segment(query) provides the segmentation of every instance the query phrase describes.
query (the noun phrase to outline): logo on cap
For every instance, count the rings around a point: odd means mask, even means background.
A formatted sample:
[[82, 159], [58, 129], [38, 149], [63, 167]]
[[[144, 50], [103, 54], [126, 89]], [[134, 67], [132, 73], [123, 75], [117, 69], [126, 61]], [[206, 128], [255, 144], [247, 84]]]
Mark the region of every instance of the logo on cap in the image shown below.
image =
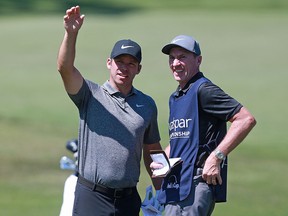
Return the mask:
[[183, 38], [179, 38], [181, 39], [176, 39], [171, 42], [172, 43], [176, 43], [177, 41], [184, 40]]
[[122, 44], [121, 49], [125, 49], [135, 47], [133, 46], [127, 46], [123, 45]]

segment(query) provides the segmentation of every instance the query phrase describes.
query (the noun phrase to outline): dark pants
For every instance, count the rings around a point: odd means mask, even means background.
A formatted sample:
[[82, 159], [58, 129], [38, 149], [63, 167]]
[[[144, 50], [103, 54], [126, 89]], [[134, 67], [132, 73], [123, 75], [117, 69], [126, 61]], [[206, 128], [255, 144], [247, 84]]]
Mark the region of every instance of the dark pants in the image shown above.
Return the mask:
[[114, 198], [97, 191], [94, 191], [78, 182], [77, 183], [75, 193], [75, 198], [73, 212], [73, 216], [139, 216], [140, 209], [141, 205], [141, 199], [136, 189], [131, 195], [125, 197], [119, 198]]

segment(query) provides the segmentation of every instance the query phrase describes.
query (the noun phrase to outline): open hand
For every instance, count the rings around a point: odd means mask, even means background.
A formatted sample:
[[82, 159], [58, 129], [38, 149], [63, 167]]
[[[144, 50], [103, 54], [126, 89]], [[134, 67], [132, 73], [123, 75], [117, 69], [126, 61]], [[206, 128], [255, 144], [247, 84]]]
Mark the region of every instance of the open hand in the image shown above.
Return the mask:
[[72, 7], [66, 11], [66, 15], [64, 17], [64, 28], [65, 28], [67, 32], [78, 32], [81, 27], [83, 23], [84, 19], [85, 16], [80, 14], [80, 7], [78, 6], [74, 6], [76, 7]]

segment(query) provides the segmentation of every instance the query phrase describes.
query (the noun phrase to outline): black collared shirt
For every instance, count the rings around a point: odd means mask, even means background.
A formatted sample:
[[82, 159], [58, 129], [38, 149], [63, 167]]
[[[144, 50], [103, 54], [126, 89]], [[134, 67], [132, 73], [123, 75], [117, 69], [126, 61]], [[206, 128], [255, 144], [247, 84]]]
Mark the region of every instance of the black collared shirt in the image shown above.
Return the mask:
[[[209, 143], [214, 142], [218, 145], [222, 140], [226, 134], [227, 130], [227, 126], [226, 123], [237, 113], [238, 113], [242, 106], [239, 102], [227, 94], [220, 88], [216, 85], [211, 82], [209, 82], [201, 85], [198, 90], [198, 98], [199, 120], [199, 139], [200, 146]], [[183, 89], [177, 88], [177, 90], [173, 93], [175, 97], [180, 97], [187, 93], [195, 81], [204, 76], [203, 73], [199, 72], [191, 78], [191, 80], [187, 83]], [[209, 154], [209, 152], [205, 152], [205, 150], [200, 148], [199, 150], [198, 157], [196, 164], [197, 167], [203, 167], [205, 161]]]

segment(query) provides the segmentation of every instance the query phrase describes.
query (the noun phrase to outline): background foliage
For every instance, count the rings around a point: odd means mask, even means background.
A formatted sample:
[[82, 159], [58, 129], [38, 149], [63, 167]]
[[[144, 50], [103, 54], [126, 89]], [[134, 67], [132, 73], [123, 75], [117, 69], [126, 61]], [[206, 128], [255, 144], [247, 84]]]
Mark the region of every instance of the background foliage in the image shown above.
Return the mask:
[[131, 12], [135, 12], [151, 10], [164, 10], [168, 9], [179, 10], [197, 10], [201, 9], [210, 10], [266, 10], [286, 10], [288, 6], [288, 2], [285, 0], [244, 0], [240, 1], [236, 0], [216, 0], [218, 1], [210, 0], [181, 0], [177, 1], [173, 0], [147, 0], [143, 1], [137, 0], [75, 0], [58, 1], [60, 0], [51, 0], [47, 1], [41, 0], [1, 0], [0, 5], [0, 13], [4, 14], [19, 13], [56, 13], [65, 11], [67, 7], [69, 7], [78, 4], [86, 11], [105, 14], [123, 14]]
[[[197, 1], [183, 0], [178, 1], [162, 0], [131, 1], [125, 0], [111, 1], [37, 1], [29, 0], [15, 1], [1, 0], [0, 5], [0, 36], [1, 42], [0, 57], [1, 61], [0, 84], [1, 99], [0, 114], [0, 159], [0, 215], [16, 216], [57, 215], [61, 205], [64, 180], [71, 172], [59, 170], [59, 158], [65, 154], [71, 156], [65, 149], [66, 141], [77, 136], [78, 124], [77, 110], [65, 93], [61, 79], [56, 69], [56, 59], [59, 46], [63, 36], [62, 18], [67, 7], [78, 3], [86, 17], [78, 39], [76, 64], [86, 78], [102, 83], [108, 78], [105, 62], [115, 41], [121, 38], [132, 38], [139, 42], [143, 49], [143, 68], [135, 82], [136, 87], [151, 95], [157, 103], [159, 112], [159, 122], [163, 147], [168, 143], [167, 127], [168, 107], [168, 96], [177, 87], [168, 69], [167, 57], [160, 52], [161, 48], [175, 36], [182, 33], [194, 36], [200, 43], [203, 55], [202, 71], [217, 84], [247, 107], [256, 117], [258, 124], [249, 136], [230, 157], [228, 196], [228, 203], [217, 205], [214, 215], [228, 216], [285, 215], [288, 189], [285, 185], [287, 162], [286, 146], [288, 142], [286, 134], [287, 86], [287, 52], [288, 48], [287, 35], [287, 1], [281, 0], [244, 1], [208, 0]], [[144, 199], [145, 187], [151, 183], [143, 168], [138, 190]]]

